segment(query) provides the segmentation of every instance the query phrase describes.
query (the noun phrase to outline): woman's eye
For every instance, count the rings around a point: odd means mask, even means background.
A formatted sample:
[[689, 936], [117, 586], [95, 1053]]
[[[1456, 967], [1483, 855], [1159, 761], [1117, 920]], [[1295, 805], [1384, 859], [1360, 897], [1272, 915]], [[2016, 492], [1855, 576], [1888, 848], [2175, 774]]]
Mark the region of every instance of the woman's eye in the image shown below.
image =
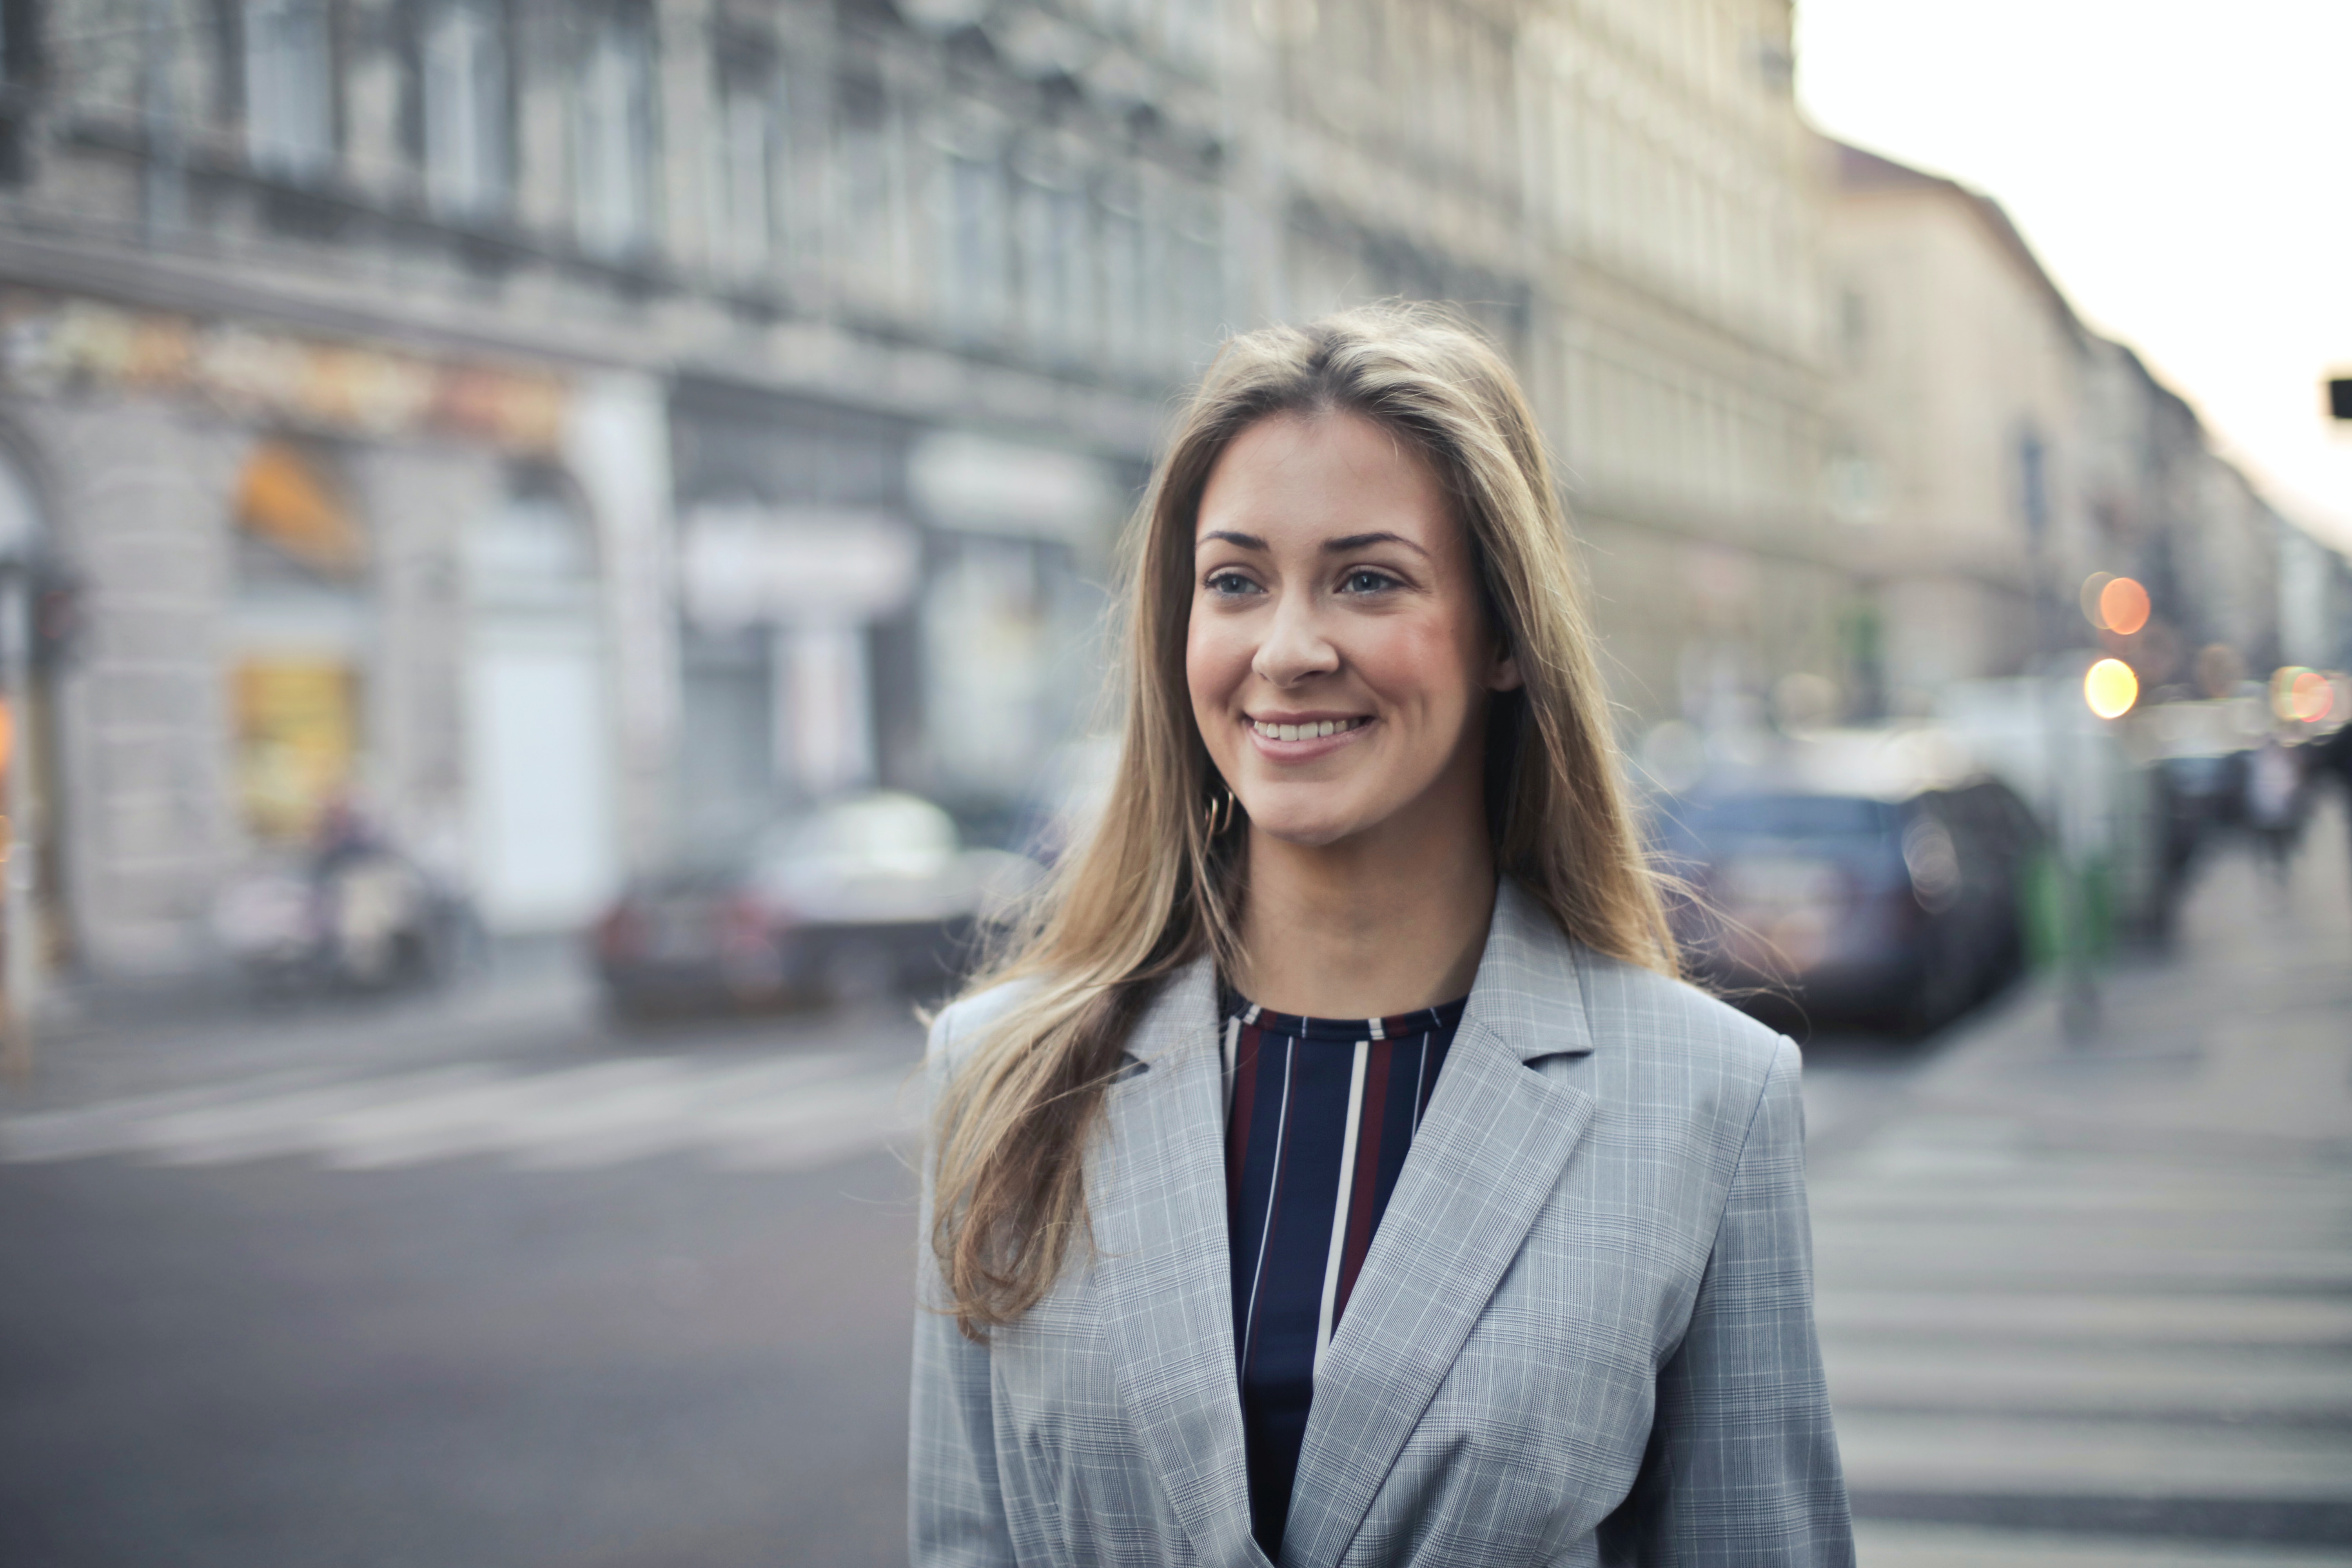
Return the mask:
[[1400, 585], [1398, 580], [1382, 572], [1370, 569], [1357, 569], [1348, 574], [1342, 581], [1341, 592], [1354, 594], [1370, 594], [1381, 592]]
[[1237, 596], [1256, 592], [1256, 584], [1239, 573], [1227, 571], [1213, 574], [1205, 582], [1211, 593], [1225, 596]]

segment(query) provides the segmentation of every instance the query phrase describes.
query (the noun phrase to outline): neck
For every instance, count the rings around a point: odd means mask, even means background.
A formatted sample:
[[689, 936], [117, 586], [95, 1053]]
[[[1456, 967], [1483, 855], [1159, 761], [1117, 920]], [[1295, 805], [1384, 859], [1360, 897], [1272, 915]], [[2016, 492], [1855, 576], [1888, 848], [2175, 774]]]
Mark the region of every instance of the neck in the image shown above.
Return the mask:
[[1334, 845], [1306, 847], [1250, 829], [1239, 972], [1227, 978], [1250, 1000], [1278, 1012], [1338, 1018], [1388, 1016], [1448, 1002], [1468, 993], [1487, 936], [1497, 886], [1486, 825], [1474, 797], [1469, 810], [1444, 813], [1441, 824], [1391, 824]]

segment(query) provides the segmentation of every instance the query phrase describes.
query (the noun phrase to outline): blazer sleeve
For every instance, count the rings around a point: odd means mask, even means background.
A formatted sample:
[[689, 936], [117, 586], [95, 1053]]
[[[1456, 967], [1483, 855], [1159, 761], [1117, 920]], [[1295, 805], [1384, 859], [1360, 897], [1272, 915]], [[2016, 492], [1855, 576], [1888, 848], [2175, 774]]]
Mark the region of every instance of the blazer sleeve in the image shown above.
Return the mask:
[[1601, 1531], [1602, 1561], [1647, 1568], [1849, 1568], [1854, 1560], [1848, 1505], [1813, 1319], [1811, 1235], [1804, 1185], [1804, 1133], [1798, 1051], [1783, 1038], [1776, 1046], [1684, 1339], [1659, 1374], [1652, 1434], [1635, 1488]]
[[[934, 1157], [925, 1160], [910, 1413], [909, 1468], [909, 1534], [911, 1568], [992, 1568], [1015, 1562], [1003, 1507], [996, 1464], [989, 1351], [963, 1337], [950, 1311], [944, 1278], [930, 1244]], [[949, 1016], [943, 1015], [933, 1026], [927, 1074], [934, 1098], [949, 1071]]]

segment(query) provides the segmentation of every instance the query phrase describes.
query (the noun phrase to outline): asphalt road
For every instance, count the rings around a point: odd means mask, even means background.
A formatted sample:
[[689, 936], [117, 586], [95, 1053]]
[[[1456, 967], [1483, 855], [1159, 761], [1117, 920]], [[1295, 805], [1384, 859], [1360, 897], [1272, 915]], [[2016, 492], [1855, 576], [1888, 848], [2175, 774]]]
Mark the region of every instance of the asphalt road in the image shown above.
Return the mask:
[[[565, 984], [552, 979], [424, 1008], [80, 1034], [56, 1046], [41, 1085], [0, 1096], [0, 1563], [14, 1568], [557, 1568], [903, 1563], [903, 1407], [913, 1249], [908, 1079], [920, 1045], [911, 1022], [885, 1013], [628, 1037], [603, 1028]], [[1869, 1555], [1886, 1568], [1969, 1563], [2270, 1565], [2352, 1562], [2352, 1184], [2343, 1181], [2352, 1143], [2352, 918], [2308, 871], [2316, 915], [2282, 911], [2231, 870], [2168, 963], [2117, 978], [2106, 1033], [2087, 1047], [2062, 1040], [2047, 1001], [2027, 992], [1924, 1046], [1823, 1039], [1808, 1063], [1824, 1342]]]
[[[242, 1075], [205, 1086], [185, 1070], [146, 1074], [145, 1092], [50, 1102], [0, 1121], [0, 1561], [16, 1568], [326, 1568], [334, 1564], [596, 1568], [903, 1562], [904, 1402], [914, 1229], [899, 1089], [920, 1046], [911, 1023], [870, 1018], [632, 1040], [529, 1010], [398, 1056], [309, 1016], [310, 1062], [245, 1037]], [[142, 1047], [104, 1041], [105, 1082], [128, 1089]], [[347, 1027], [396, 1033], [409, 1019], [372, 1014]]]
[[[198, 1037], [180, 1049], [94, 1035], [55, 1070], [69, 1085], [0, 1119], [0, 1559], [13, 1568], [680, 1568], [903, 1563], [904, 1402], [915, 1236], [904, 1080], [920, 1046], [911, 1024], [874, 1016], [639, 1037], [614, 1035], [551, 992], [430, 1028], [407, 1013], [299, 1016]], [[1840, 1039], [1813, 1076], [1841, 1129], [1866, 1119], [1921, 1056]]]

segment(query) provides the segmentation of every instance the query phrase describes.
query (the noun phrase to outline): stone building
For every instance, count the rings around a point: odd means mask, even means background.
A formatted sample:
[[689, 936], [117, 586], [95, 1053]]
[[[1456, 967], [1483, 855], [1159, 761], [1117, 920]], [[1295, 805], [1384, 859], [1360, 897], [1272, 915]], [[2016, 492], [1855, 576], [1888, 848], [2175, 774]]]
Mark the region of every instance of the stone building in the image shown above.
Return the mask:
[[[2133, 663], [2145, 687], [2187, 696], [2266, 673], [2281, 660], [2282, 559], [2310, 543], [2212, 447], [2193, 408], [2153, 377], [2133, 353], [2085, 328], [1997, 203], [1964, 187], [1852, 147], [1827, 148], [1837, 178], [1824, 231], [1834, 296], [1840, 373], [1833, 384], [1832, 502], [1855, 572], [1869, 584], [1883, 696], [1895, 708], [1922, 705], [1946, 681], [2026, 673], [2047, 655], [2099, 645]], [[2101, 633], [2081, 613], [2080, 585], [2096, 572], [2136, 577], [2150, 591], [2148, 624], [2127, 637]]]
[[1838, 634], [1848, 583], [1822, 504], [1825, 378], [1820, 317], [1817, 164], [1793, 100], [1787, 0], [1264, 0], [1244, 66], [1251, 134], [1234, 177], [1255, 204], [1255, 309], [1303, 316], [1341, 302], [1395, 294], [1457, 300], [1512, 350], [1564, 468], [1617, 693], [1630, 728], [1672, 716], [1739, 723], [1780, 676], [1843, 676]]
[[1227, 136], [1207, 0], [1111, 0], [1087, 11], [863, 0], [58, 0], [6, 6], [0, 64], [0, 476], [43, 561], [78, 579], [83, 635], [27, 706], [53, 960], [106, 976], [181, 973], [207, 963], [206, 909], [224, 875], [253, 854], [300, 840], [340, 801], [467, 879], [498, 927], [576, 924], [627, 872], [734, 832], [797, 797], [874, 781], [923, 788], [982, 814], [1010, 802], [1079, 702], [1105, 543], [1147, 458], [1164, 400], [1224, 320]]

